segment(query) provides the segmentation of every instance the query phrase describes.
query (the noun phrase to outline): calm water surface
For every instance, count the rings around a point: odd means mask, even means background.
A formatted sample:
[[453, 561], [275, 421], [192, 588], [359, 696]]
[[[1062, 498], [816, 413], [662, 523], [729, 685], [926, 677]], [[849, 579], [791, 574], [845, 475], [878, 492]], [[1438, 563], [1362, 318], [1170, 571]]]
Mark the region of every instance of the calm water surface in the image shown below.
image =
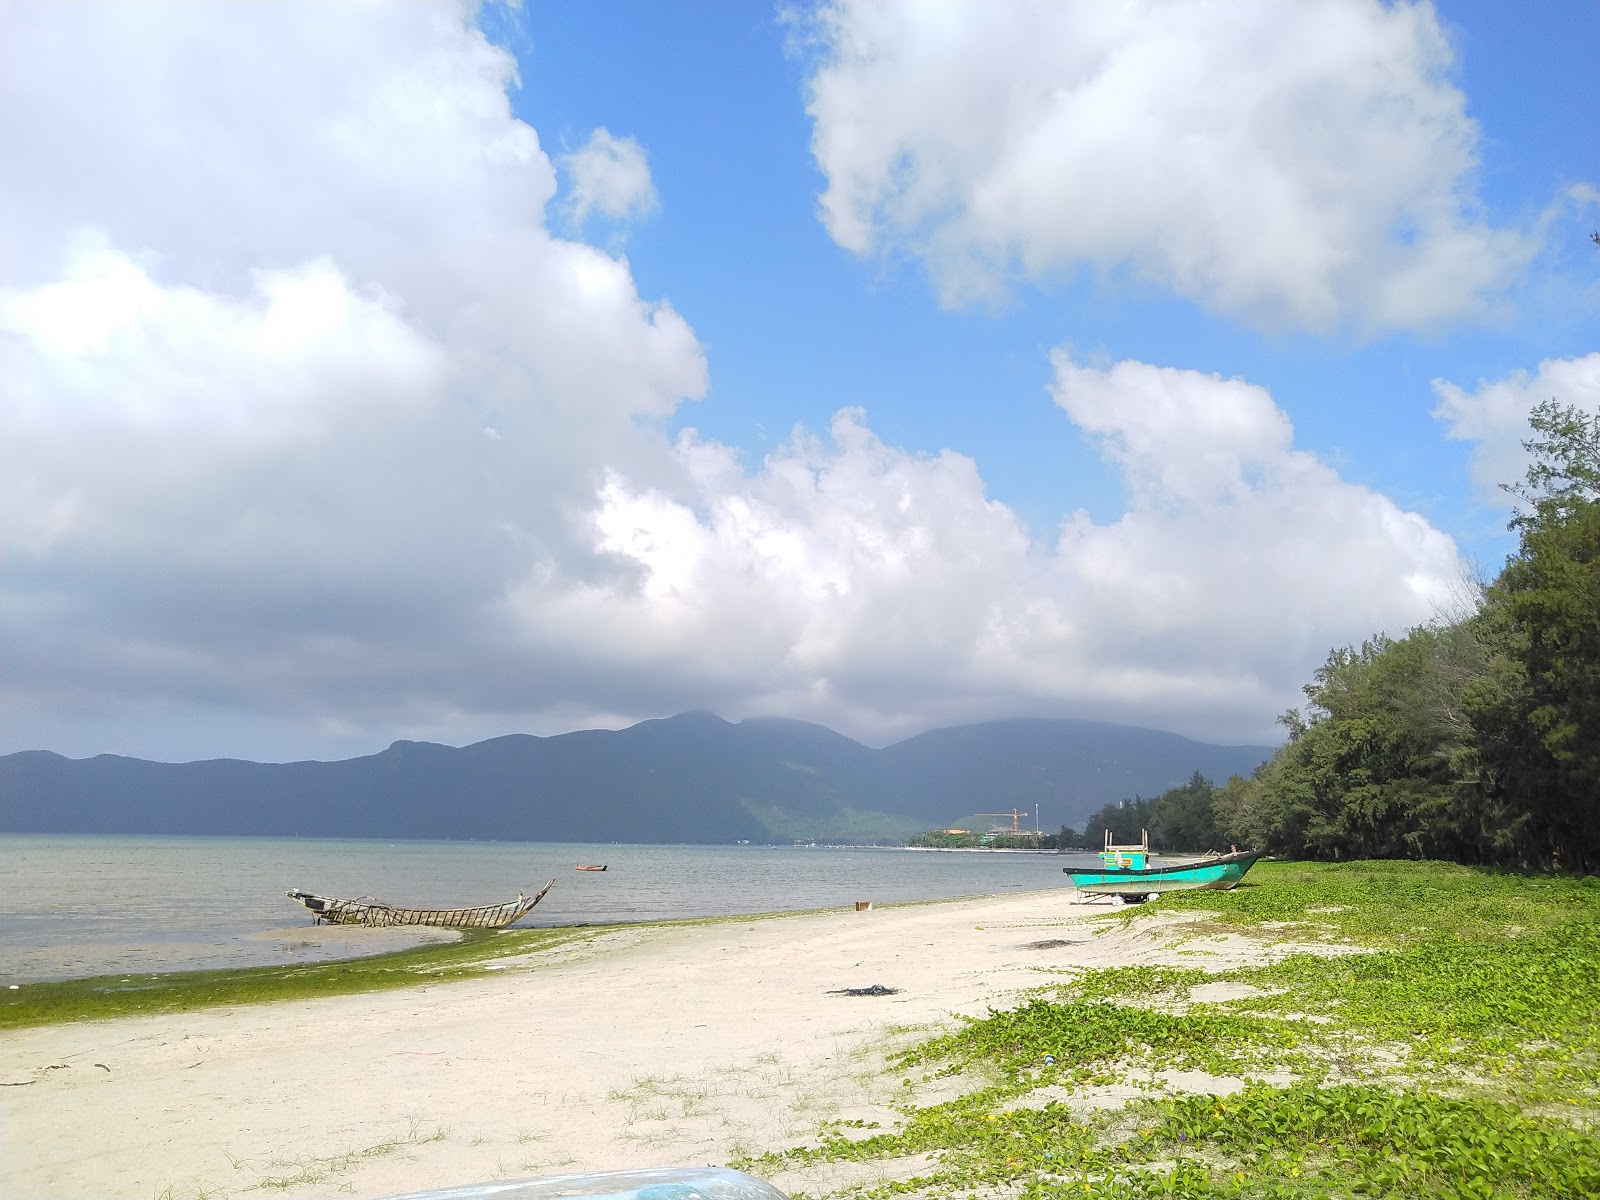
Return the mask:
[[[291, 887], [331, 896], [372, 896], [407, 906], [449, 906], [497, 902], [556, 878], [556, 886], [521, 926], [559, 926], [838, 907], [858, 901], [895, 902], [1066, 887], [1063, 865], [1095, 861], [1095, 856], [997, 852], [947, 853], [861, 848], [730, 846], [665, 846], [238, 838], [70, 837], [6, 834], [0, 842], [0, 977], [7, 983], [129, 972], [272, 964], [349, 956], [421, 941], [428, 933], [312, 927], [310, 915], [283, 895]], [[607, 863], [605, 873], [576, 872], [579, 863]]]

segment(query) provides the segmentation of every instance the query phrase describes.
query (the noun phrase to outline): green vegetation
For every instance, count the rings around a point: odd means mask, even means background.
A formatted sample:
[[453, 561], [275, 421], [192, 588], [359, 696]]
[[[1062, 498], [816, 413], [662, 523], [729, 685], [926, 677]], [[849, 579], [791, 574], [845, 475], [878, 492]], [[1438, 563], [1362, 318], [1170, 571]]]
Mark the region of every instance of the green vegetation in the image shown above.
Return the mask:
[[1304, 690], [1310, 706], [1283, 714], [1290, 741], [1252, 776], [1216, 789], [1199, 775], [1153, 801], [1135, 796], [1091, 816], [1084, 836], [1092, 847], [1108, 828], [1122, 842], [1149, 828], [1155, 849], [1215, 849], [1232, 842], [1292, 857], [1340, 860], [1382, 858], [1439, 859], [1531, 869], [1590, 872], [1600, 869], [1600, 437], [1600, 417], [1549, 402], [1532, 414], [1531, 465], [1525, 483], [1509, 488], [1521, 505], [1510, 526], [1520, 534], [1519, 548], [1495, 581], [1463, 597], [1462, 611], [1394, 639], [1382, 635], [1333, 651]]
[[16, 991], [0, 991], [0, 1030], [68, 1021], [181, 1012], [219, 1006], [367, 992], [477, 976], [515, 956], [529, 955], [594, 935], [595, 928], [464, 930], [461, 940], [349, 960], [288, 966], [108, 976], [24, 985]]
[[1019, 849], [1030, 850], [1055, 849], [1059, 843], [1057, 835], [1032, 831], [982, 831], [935, 829], [916, 835], [906, 844], [919, 848], [950, 849]]
[[1196, 851], [1220, 849], [1230, 844], [1216, 819], [1217, 789], [1197, 771], [1187, 783], [1170, 789], [1154, 798], [1136, 797], [1106, 805], [1088, 818], [1082, 836], [1063, 828], [1060, 842], [1062, 846], [1098, 850], [1102, 849], [1105, 830], [1109, 830], [1117, 844], [1138, 844], [1143, 833], [1148, 832], [1152, 851]]
[[270, 1191], [283, 1191], [329, 1184], [332, 1179], [347, 1174], [374, 1159], [387, 1157], [405, 1149], [446, 1140], [448, 1133], [444, 1127], [436, 1127], [430, 1135], [422, 1133], [419, 1122], [413, 1121], [407, 1132], [371, 1146], [327, 1157], [304, 1157], [287, 1161], [277, 1161], [267, 1164], [268, 1172], [254, 1187]]
[[[1277, 962], [1221, 971], [1145, 966], [1085, 971], [1008, 1012], [996, 1012], [907, 1050], [890, 1065], [906, 1075], [965, 1077], [974, 1090], [940, 1104], [902, 1103], [896, 1129], [881, 1132], [847, 1121], [825, 1125], [811, 1144], [737, 1164], [761, 1172], [823, 1162], [872, 1164], [874, 1184], [843, 1189], [854, 1196], [1007, 1194], [1029, 1199], [1183, 1197], [1279, 1198], [1436, 1196], [1552, 1200], [1600, 1195], [1600, 916], [1600, 880], [1522, 876], [1436, 863], [1365, 862], [1347, 865], [1260, 863], [1247, 885], [1228, 893], [1191, 893], [1162, 899], [1161, 912], [1188, 914], [1191, 946], [1238, 933], [1281, 944]], [[1197, 986], [1234, 984], [1233, 999], [1195, 1000]], [[1144, 924], [1150, 910], [1134, 908], [1103, 919]], [[1193, 1071], [1177, 1088], [1160, 1072]]]
[[1510, 489], [1522, 506], [1510, 525], [1520, 533], [1520, 547], [1471, 613], [1413, 631], [1398, 641], [1378, 636], [1359, 647], [1335, 651], [1307, 689], [1310, 714], [1285, 714], [1291, 740], [1267, 765], [1220, 804], [1225, 828], [1256, 845], [1285, 853], [1325, 858], [1403, 856], [1586, 872], [1600, 866], [1600, 579], [1600, 418], [1550, 402], [1535, 408], [1528, 448], [1534, 457], [1525, 483]]

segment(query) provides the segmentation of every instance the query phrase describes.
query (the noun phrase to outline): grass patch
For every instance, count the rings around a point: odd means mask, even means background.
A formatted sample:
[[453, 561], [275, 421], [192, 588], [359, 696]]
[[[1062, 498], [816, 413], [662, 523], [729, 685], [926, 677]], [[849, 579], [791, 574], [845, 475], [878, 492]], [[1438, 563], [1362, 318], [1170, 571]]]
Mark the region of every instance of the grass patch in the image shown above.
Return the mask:
[[[1574, 921], [1594, 920], [1600, 908], [1600, 879], [1592, 877], [1528, 876], [1441, 863], [1376, 861], [1344, 864], [1294, 863], [1259, 863], [1239, 887], [1229, 892], [1182, 892], [1165, 894], [1157, 904], [1160, 911], [1195, 911], [1213, 914], [1223, 928], [1259, 935], [1264, 928], [1299, 939], [1347, 940], [1365, 945], [1397, 945], [1421, 934], [1457, 936], [1466, 940], [1498, 943], [1528, 931], [1565, 928]], [[1138, 919], [1140, 908], [1122, 910], [1121, 917]]]
[[0, 991], [0, 1030], [75, 1021], [191, 1011], [213, 1007], [369, 992], [481, 976], [486, 966], [507, 958], [543, 951], [595, 935], [596, 927], [560, 929], [467, 930], [458, 942], [425, 946], [349, 960], [284, 966], [108, 976], [24, 985], [16, 991]]
[[955, 1073], [977, 1064], [991, 1080], [990, 1095], [1008, 1099], [1043, 1086], [1108, 1084], [1134, 1073], [1160, 1069], [1201, 1070], [1219, 1074], [1304, 1062], [1295, 1052], [1305, 1033], [1299, 1023], [1230, 1014], [1210, 1007], [1180, 1015], [1106, 1001], [1050, 1001], [1039, 998], [1009, 1012], [999, 1012], [909, 1050], [893, 1064], [899, 1071], [927, 1062], [944, 1062], [944, 1073]]
[[[970, 1077], [975, 1090], [940, 1105], [901, 1104], [894, 1130], [824, 1124], [812, 1143], [738, 1164], [767, 1173], [810, 1164], [927, 1162], [915, 1177], [843, 1189], [855, 1197], [1009, 1195], [1024, 1200], [1194, 1198], [1442, 1197], [1556, 1200], [1600, 1195], [1600, 884], [1595, 879], [1529, 878], [1439, 864], [1260, 864], [1249, 888], [1163, 897], [1153, 911], [1206, 914], [1179, 936], [1241, 934], [1263, 940], [1345, 944], [1354, 954], [1294, 953], [1270, 965], [1215, 972], [1151, 965], [1088, 971], [1023, 1003], [927, 1040], [889, 1062], [896, 1071]], [[1162, 1094], [1161, 1071], [1203, 1071], [1218, 1092]], [[1252, 985], [1244, 997], [1211, 1004], [1190, 999], [1196, 985], [1220, 980]], [[1142, 907], [1106, 919], [1142, 923], [1153, 909]]]
[[404, 1148], [444, 1141], [449, 1135], [441, 1126], [428, 1136], [421, 1133], [417, 1123], [413, 1122], [407, 1134], [365, 1148], [327, 1157], [307, 1157], [285, 1162], [275, 1162], [268, 1165], [269, 1172], [245, 1190], [283, 1191], [325, 1184], [333, 1178], [350, 1172], [372, 1160], [389, 1156]]

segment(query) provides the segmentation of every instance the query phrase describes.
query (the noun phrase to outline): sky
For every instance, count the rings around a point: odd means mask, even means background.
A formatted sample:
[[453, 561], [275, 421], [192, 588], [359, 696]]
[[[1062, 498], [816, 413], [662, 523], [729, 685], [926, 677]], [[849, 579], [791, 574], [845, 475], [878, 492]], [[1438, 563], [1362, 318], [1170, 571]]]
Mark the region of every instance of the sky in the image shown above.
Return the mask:
[[622, 726], [687, 710], [813, 720], [875, 746], [949, 724], [1022, 716], [1092, 718], [1233, 744], [1276, 743], [1281, 715], [1332, 648], [1462, 615], [1516, 545], [1506, 526], [1535, 402], [1600, 406], [1599, 110], [1600, 3], [928, 3], [571, 3], [0, 3], [0, 749], [153, 758], [342, 759], [406, 738], [460, 745], [497, 735]]

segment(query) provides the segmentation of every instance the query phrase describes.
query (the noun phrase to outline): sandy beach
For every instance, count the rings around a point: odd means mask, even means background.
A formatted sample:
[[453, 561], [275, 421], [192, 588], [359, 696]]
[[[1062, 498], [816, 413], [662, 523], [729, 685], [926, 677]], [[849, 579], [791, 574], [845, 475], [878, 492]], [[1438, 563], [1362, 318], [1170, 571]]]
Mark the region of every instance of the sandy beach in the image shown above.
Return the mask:
[[[5, 1035], [1, 1065], [4, 1130], [0, 1190], [6, 1197], [214, 1197], [261, 1191], [288, 1197], [339, 1195], [367, 1197], [531, 1175], [655, 1166], [723, 1165], [737, 1153], [793, 1146], [829, 1118], [892, 1119], [885, 1103], [903, 1084], [883, 1071], [884, 1053], [970, 1015], [1005, 1006], [1074, 967], [1160, 961], [1202, 965], [1193, 954], [1174, 960], [1174, 931], [1157, 912], [1129, 926], [1088, 920], [1106, 907], [1074, 905], [1071, 888], [1001, 897], [669, 927], [624, 927], [472, 980], [400, 991], [25, 1030]], [[1259, 952], [1247, 942], [1205, 942], [1220, 967]], [[834, 994], [875, 985], [899, 990], [890, 996]], [[780, 1187], [805, 1189], [805, 1179], [774, 1179]]]

